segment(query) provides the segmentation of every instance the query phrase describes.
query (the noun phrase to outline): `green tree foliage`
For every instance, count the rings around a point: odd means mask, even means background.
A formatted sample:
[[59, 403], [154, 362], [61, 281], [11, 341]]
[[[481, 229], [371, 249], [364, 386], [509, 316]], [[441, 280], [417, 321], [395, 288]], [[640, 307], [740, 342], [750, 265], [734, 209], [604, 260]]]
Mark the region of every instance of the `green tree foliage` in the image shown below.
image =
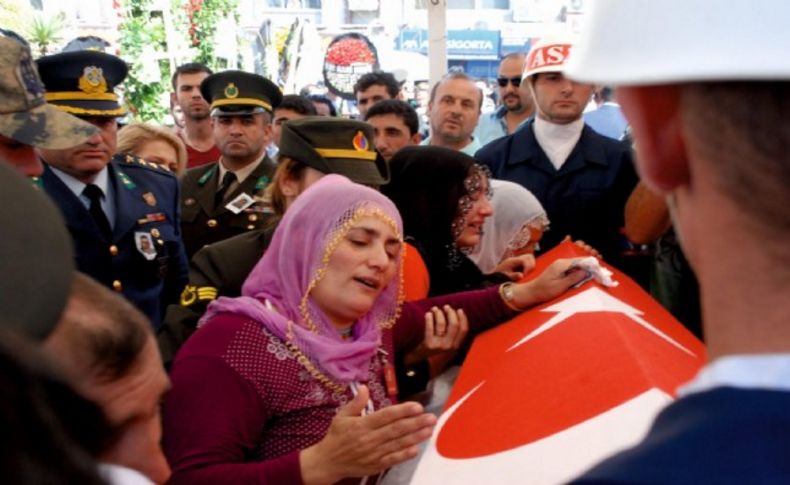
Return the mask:
[[129, 63], [129, 74], [125, 82], [125, 98], [132, 115], [136, 120], [160, 122], [169, 111], [169, 106], [163, 105], [161, 101], [168, 89], [165, 81], [170, 72], [165, 59], [164, 64], [156, 58], [151, 58], [152, 53], [166, 53], [165, 33], [162, 12], [152, 11], [150, 0], [125, 0], [119, 3], [122, 19], [119, 31], [120, 56]]
[[[221, 69], [228, 66], [221, 65], [215, 55], [216, 25], [220, 20], [229, 16], [235, 19], [238, 0], [170, 0], [169, 25], [165, 26], [164, 12], [154, 10], [152, 0], [120, 0], [117, 4], [122, 17], [119, 40], [122, 56], [130, 65], [129, 75], [125, 83], [127, 104], [136, 120], [160, 122], [169, 113], [169, 105], [164, 101], [171, 90], [170, 82], [171, 70], [169, 57], [175, 57], [177, 61], [192, 61], [204, 63], [214, 69]], [[191, 45], [195, 54], [192, 59], [179, 59], [184, 53], [173, 54], [172, 50], [177, 46], [168, 45], [166, 28], [172, 29], [170, 39], [176, 36], [188, 40], [187, 45]]]
[[[237, 5], [239, 0], [188, 0], [188, 15], [190, 19], [189, 33], [192, 44], [198, 51], [195, 61], [207, 65], [213, 69], [222, 69], [228, 67], [215, 56], [215, 41], [217, 33], [216, 25], [222, 19], [230, 16], [238, 21]], [[227, 32], [221, 32], [220, 35], [227, 35], [232, 34]]]
[[62, 12], [49, 18], [41, 14], [34, 15], [31, 23], [27, 30], [27, 40], [38, 49], [38, 55], [43, 56], [49, 54], [52, 47], [58, 44], [62, 41], [62, 32], [64, 25], [65, 16]]

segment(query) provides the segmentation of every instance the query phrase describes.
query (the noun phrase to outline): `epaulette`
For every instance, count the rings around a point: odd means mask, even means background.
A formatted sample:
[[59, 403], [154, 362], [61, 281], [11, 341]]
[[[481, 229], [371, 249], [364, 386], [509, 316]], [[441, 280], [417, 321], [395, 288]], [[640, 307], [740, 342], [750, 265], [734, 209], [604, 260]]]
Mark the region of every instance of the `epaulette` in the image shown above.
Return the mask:
[[172, 171], [167, 166], [148, 161], [135, 155], [127, 154], [118, 154], [113, 158], [124, 166], [142, 167], [150, 170], [164, 174], [174, 175]]

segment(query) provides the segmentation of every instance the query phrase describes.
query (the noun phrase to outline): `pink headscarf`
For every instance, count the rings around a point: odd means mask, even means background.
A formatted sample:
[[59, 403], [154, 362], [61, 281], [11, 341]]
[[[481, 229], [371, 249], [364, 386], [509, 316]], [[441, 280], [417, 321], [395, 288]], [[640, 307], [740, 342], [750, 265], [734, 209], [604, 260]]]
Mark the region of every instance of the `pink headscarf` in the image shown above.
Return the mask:
[[[381, 328], [391, 326], [399, 312], [402, 301], [401, 278], [401, 255], [396, 260], [397, 273], [378, 297], [370, 311], [355, 322], [351, 341], [343, 341], [339, 333], [307, 294], [308, 289], [324, 262], [350, 227], [347, 223], [355, 217], [369, 214], [391, 222], [395, 227], [398, 237], [402, 238], [402, 223], [398, 211], [390, 200], [375, 190], [353, 183], [340, 175], [327, 175], [303, 192], [287, 211], [276, 230], [268, 249], [249, 275], [242, 288], [242, 296], [237, 298], [222, 297], [210, 304], [201, 324], [220, 313], [233, 313], [249, 316], [286, 343], [289, 339], [289, 321], [294, 344], [312, 361], [331, 377], [345, 383], [367, 380], [370, 360], [381, 344]], [[263, 300], [269, 300], [280, 312], [266, 308]], [[303, 311], [306, 311], [315, 328], [311, 330]]]

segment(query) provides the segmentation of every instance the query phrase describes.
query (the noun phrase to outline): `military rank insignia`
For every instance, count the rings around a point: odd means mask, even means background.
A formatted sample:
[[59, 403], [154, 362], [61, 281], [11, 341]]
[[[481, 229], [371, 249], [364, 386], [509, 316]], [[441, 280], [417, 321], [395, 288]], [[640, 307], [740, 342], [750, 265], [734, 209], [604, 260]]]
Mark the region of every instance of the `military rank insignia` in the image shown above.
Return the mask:
[[148, 205], [152, 207], [156, 206], [157, 201], [155, 195], [151, 192], [145, 192], [142, 196], [142, 197], [146, 203]]

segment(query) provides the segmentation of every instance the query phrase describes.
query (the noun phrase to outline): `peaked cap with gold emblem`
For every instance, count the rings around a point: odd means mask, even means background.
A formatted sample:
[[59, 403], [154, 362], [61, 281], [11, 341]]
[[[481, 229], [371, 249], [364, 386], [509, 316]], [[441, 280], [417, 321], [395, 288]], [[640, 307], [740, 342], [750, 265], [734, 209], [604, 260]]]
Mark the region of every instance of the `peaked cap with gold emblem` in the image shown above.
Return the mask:
[[282, 99], [282, 94], [279, 88], [271, 81], [259, 75], [237, 70], [227, 70], [210, 75], [202, 81], [200, 88], [202, 96], [209, 102], [212, 116], [234, 116], [261, 113], [265, 111], [271, 113], [280, 103]]
[[45, 98], [47, 102], [66, 112], [79, 116], [123, 116], [127, 111], [118, 103], [118, 98], [113, 89], [124, 80], [128, 71], [126, 63], [116, 56], [96, 51], [85, 50], [58, 54], [42, 57], [37, 61], [39, 73], [47, 91]]
[[388, 171], [384, 162], [378, 157], [374, 147], [374, 131], [372, 126], [364, 122], [345, 119], [315, 116], [285, 122], [282, 126], [281, 138], [278, 155], [288, 157], [303, 163], [324, 173], [335, 173], [343, 175], [357, 183], [373, 186], [379, 186], [388, 182]]

